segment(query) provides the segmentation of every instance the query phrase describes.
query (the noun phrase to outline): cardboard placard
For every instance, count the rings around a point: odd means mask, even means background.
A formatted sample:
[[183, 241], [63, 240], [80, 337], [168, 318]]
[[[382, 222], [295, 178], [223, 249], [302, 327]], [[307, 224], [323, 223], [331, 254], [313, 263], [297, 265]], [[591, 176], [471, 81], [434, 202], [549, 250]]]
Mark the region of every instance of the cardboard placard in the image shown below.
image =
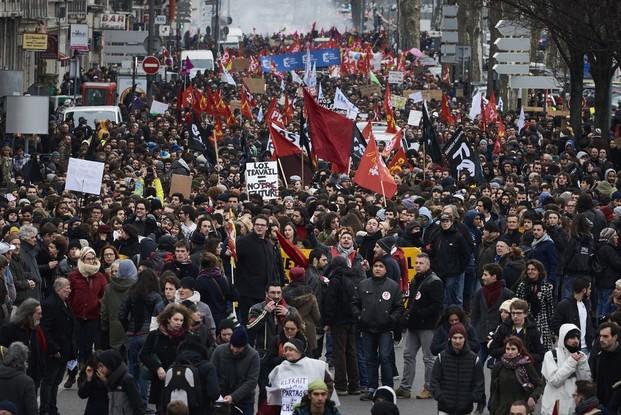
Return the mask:
[[245, 82], [250, 92], [254, 94], [265, 94], [265, 82], [263, 78], [244, 78], [244, 82]]
[[422, 91], [423, 97], [426, 101], [436, 100], [437, 101], [441, 101], [442, 97], [442, 91], [438, 89], [439, 90], [424, 90]]
[[524, 106], [524, 112], [543, 112], [543, 107], [536, 107], [528, 106]]
[[404, 77], [404, 73], [401, 71], [389, 71], [388, 76], [388, 82], [391, 84], [399, 84], [403, 83]]
[[422, 118], [423, 115], [422, 111], [414, 110], [410, 110], [407, 124], [416, 127], [418, 127]]
[[77, 191], [83, 193], [99, 195], [101, 191], [102, 180], [104, 171], [104, 163], [73, 158], [70, 158], [69, 160], [66, 178], [65, 190]]
[[570, 111], [566, 110], [559, 110], [553, 111], [555, 110], [551, 110], [546, 114], [550, 117], [569, 117], [570, 115]]
[[377, 93], [378, 95], [381, 94], [381, 87], [377, 85], [363, 85], [359, 87], [359, 89], [361, 96], [366, 97], [372, 96], [373, 94]]
[[192, 182], [192, 177], [190, 176], [181, 175], [173, 174], [171, 178], [170, 190], [169, 191], [169, 196], [175, 193], [179, 193], [183, 194], [184, 198], [190, 198], [191, 194]]
[[239, 100], [231, 100], [229, 103], [229, 105], [232, 111], [233, 111], [236, 109], [240, 109], [241, 107], [241, 101]]
[[407, 98], [397, 95], [391, 95], [391, 99], [392, 105], [396, 110], [403, 110], [405, 107], [407, 100]]
[[456, 88], [455, 93], [456, 91], [456, 97], [459, 98], [464, 96], [463, 89], [464, 88]]
[[250, 65], [250, 60], [247, 58], [242, 58], [244, 57], [240, 58], [236, 58], [234, 60], [233, 58], [231, 71], [234, 72], [240, 72], [248, 70]]
[[247, 193], [260, 195], [265, 200], [269, 200], [279, 198], [278, 177], [278, 169], [276, 160], [267, 162], [246, 163], [246, 181]]

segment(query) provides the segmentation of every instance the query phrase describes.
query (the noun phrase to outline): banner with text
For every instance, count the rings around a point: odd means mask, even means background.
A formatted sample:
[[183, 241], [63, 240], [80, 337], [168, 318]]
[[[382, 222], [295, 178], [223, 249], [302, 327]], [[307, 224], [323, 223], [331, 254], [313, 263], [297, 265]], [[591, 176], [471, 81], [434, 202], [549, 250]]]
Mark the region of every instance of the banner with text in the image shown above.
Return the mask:
[[[293, 70], [304, 70], [306, 66], [307, 52], [300, 52], [276, 55], [269, 55], [260, 57], [262, 69], [263, 73], [269, 73], [274, 69], [279, 72], [287, 72]], [[341, 64], [340, 51], [338, 48], [331, 48], [329, 49], [318, 49], [310, 51], [311, 63], [316, 65], [316, 68], [322, 68]]]
[[265, 200], [275, 199], [279, 197], [277, 161], [266, 162], [246, 163], [246, 183], [248, 194], [255, 194], [259, 195]]

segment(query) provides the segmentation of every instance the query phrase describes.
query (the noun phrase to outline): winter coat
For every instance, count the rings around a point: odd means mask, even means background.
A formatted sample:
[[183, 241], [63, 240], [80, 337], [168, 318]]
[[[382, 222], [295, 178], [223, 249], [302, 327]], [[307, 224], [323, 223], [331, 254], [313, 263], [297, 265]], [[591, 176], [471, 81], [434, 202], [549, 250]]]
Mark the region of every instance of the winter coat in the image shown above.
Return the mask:
[[[526, 300], [529, 304], [529, 313], [536, 323], [538, 329], [542, 337], [542, 342], [546, 350], [551, 350], [554, 346], [553, 334], [551, 328], [551, 322], [555, 304], [552, 284], [543, 281], [539, 281], [536, 295], [536, 299], [531, 298], [532, 294], [531, 289], [531, 282], [527, 279], [518, 284], [516, 291], [516, 297]], [[536, 301], [540, 312], [535, 315], [534, 310], [536, 304], [533, 303]]]
[[531, 245], [531, 249], [527, 255], [527, 259], [535, 259], [543, 263], [546, 272], [548, 281], [555, 283], [557, 280], [557, 274], [559, 270], [559, 258], [557, 249], [552, 239], [548, 234], [546, 234], [539, 240], [534, 240]]
[[46, 336], [40, 327], [34, 330], [24, 325], [11, 322], [0, 328], [0, 346], [9, 347], [14, 341], [20, 341], [29, 348], [28, 367], [26, 373], [31, 378], [38, 384], [43, 377], [45, 362], [45, 355], [39, 340], [40, 336]]
[[498, 263], [503, 269], [503, 278], [505, 281], [506, 287], [514, 292], [516, 288], [525, 267], [525, 260], [523, 256], [515, 256], [510, 253], [500, 258]]
[[33, 280], [36, 284], [35, 288], [30, 289], [28, 297], [30, 297], [41, 300], [42, 280], [37, 261], [37, 255], [39, 251], [39, 245], [32, 246], [25, 242], [21, 244], [20, 255], [20, 259], [24, 271], [29, 277], [29, 279]]
[[409, 291], [408, 307], [404, 315], [404, 319], [409, 330], [433, 330], [436, 326], [443, 312], [444, 292], [444, 284], [436, 274], [431, 270], [426, 273], [421, 275], [417, 274], [411, 281]]
[[399, 285], [394, 281], [386, 277], [379, 278], [373, 277], [361, 281], [358, 286], [358, 290], [354, 293], [353, 305], [354, 315], [357, 317], [360, 330], [364, 332], [377, 333], [387, 332], [393, 330], [399, 321], [403, 311], [402, 300], [402, 296]]
[[[254, 336], [255, 342], [254, 346], [257, 352], [262, 356], [266, 354], [271, 343], [282, 329], [280, 321], [285, 317], [278, 318], [274, 312], [268, 314], [265, 309], [266, 301], [254, 305], [249, 309], [247, 330]], [[278, 305], [286, 305], [288, 309], [287, 317], [288, 316], [298, 312], [295, 308], [287, 305], [282, 298]]]
[[175, 260], [175, 261], [165, 264], [161, 272], [168, 271], [173, 271], [181, 281], [185, 277], [189, 277], [196, 278], [199, 272], [198, 267], [191, 262], [185, 263], [181, 263]]
[[512, 403], [518, 400], [524, 400], [526, 403], [531, 396], [537, 402], [543, 390], [543, 383], [539, 373], [532, 363], [526, 365], [529, 380], [533, 385], [533, 390], [525, 390], [517, 380], [515, 370], [507, 367], [499, 360], [492, 370], [491, 376], [490, 397], [489, 407], [490, 409], [490, 415], [504, 415], [508, 414]]
[[581, 357], [580, 361], [576, 361], [571, 355], [564, 344], [564, 340], [568, 332], [579, 328], [572, 324], [563, 324], [560, 329], [559, 338], [557, 346], [554, 350], [549, 351], [545, 353], [542, 369], [542, 374], [546, 382], [542, 400], [541, 415], [552, 415], [556, 400], [558, 400], [560, 404], [558, 415], [572, 415], [574, 412], [574, 401], [572, 396], [575, 392], [575, 384], [576, 380], [591, 380], [591, 374], [588, 362], [588, 357], [579, 351]]
[[140, 362], [149, 370], [152, 380], [149, 401], [150, 403], [159, 404], [161, 400], [161, 396], [163, 385], [163, 381], [159, 380], [157, 373], [158, 368], [161, 367], [165, 370], [168, 370], [175, 360], [176, 356], [177, 347], [184, 339], [184, 337], [175, 339], [159, 330], [150, 331], [147, 337], [139, 355]]
[[108, 390], [105, 383], [99, 379], [95, 374], [90, 382], [86, 380], [78, 387], [78, 396], [82, 399], [87, 399], [84, 415], [108, 415], [108, 408], [109, 404], [108, 395]]
[[505, 351], [504, 340], [508, 337], [513, 335], [520, 337], [529, 353], [535, 361], [535, 364], [540, 365], [543, 360], [544, 355], [546, 351], [541, 342], [541, 337], [536, 325], [533, 321], [527, 319], [524, 327], [518, 334], [510, 317], [499, 325], [492, 337], [492, 341], [488, 348], [491, 356], [497, 359], [502, 357]]
[[[445, 351], [450, 344], [450, 341], [448, 335], [450, 327], [448, 322], [443, 322], [434, 332], [431, 345], [430, 350], [433, 355], [437, 355]], [[473, 326], [469, 323], [465, 323], [464, 325], [466, 329], [468, 346], [469, 350], [475, 353], [479, 352], [481, 345], [480, 341]]]
[[499, 308], [505, 300], [513, 298], [516, 295], [510, 290], [505, 287], [502, 291], [496, 302], [488, 306], [483, 292], [483, 288], [479, 289], [475, 294], [471, 302], [471, 320], [477, 334], [479, 341], [486, 343], [490, 332], [494, 332], [495, 330], [501, 322], [500, 313]]
[[216, 324], [227, 317], [231, 311], [229, 305], [233, 299], [231, 288], [226, 278], [218, 267], [207, 270], [201, 270], [196, 280], [196, 289], [200, 294], [201, 300], [209, 306]]
[[496, 245], [497, 239], [489, 241], [490, 240], [484, 240], [479, 247], [477, 265], [477, 277], [480, 278], [483, 273], [483, 266], [490, 263], [493, 263], [496, 256]]
[[55, 293], [55, 292], [42, 302], [42, 317], [40, 325], [44, 332], [47, 343], [47, 354], [50, 356], [60, 353], [60, 361], [66, 362], [75, 358], [77, 350], [76, 321], [67, 304]]
[[71, 272], [68, 277], [71, 287], [71, 293], [68, 299], [68, 304], [76, 319], [81, 320], [99, 320], [100, 316], [100, 303], [103, 296], [107, 281], [106, 277], [100, 271], [88, 277], [82, 275], [78, 267]]
[[34, 297], [34, 290], [29, 288], [28, 280], [33, 278], [24, 270], [19, 254], [13, 254], [9, 265], [11, 273], [14, 279], [14, 283], [16, 290], [16, 298], [14, 304], [15, 306], [19, 306], [26, 298]]
[[591, 234], [590, 233], [586, 235], [578, 235], [571, 238], [565, 251], [563, 259], [563, 274], [576, 278], [584, 278], [591, 280], [593, 272], [593, 269], [591, 260], [596, 251], [595, 247], [595, 243]]
[[22, 415], [38, 415], [37, 395], [35, 389], [35, 385], [32, 379], [21, 370], [3, 365], [0, 365], [0, 401], [4, 400], [8, 400], [14, 403], [17, 407], [17, 414]]
[[283, 289], [283, 295], [288, 304], [296, 308], [304, 324], [304, 333], [307, 339], [309, 349], [313, 350], [317, 347], [316, 328], [321, 324], [321, 317], [317, 300], [310, 287], [302, 283], [293, 282]]
[[592, 377], [597, 386], [597, 396], [601, 404], [609, 409], [611, 414], [616, 412], [621, 406], [621, 388], [611, 389], [613, 385], [621, 380], [621, 371], [618, 369], [621, 368], [621, 346], [617, 341], [617, 348], [612, 351], [607, 351], [601, 350], [596, 353], [594, 351], [589, 357], [589, 365], [591, 369]]
[[325, 325], [331, 326], [336, 325], [352, 325], [356, 323], [353, 308], [353, 299], [359, 283], [362, 280], [357, 272], [348, 267], [339, 267], [333, 269], [331, 273], [327, 291], [324, 296], [324, 308], [322, 316]]
[[615, 247], [608, 243], [603, 243], [599, 245], [597, 252], [597, 257], [601, 266], [604, 269], [596, 276], [594, 285], [599, 289], [603, 288], [606, 289], [614, 289], [615, 281], [621, 277], [621, 257], [618, 253]]
[[137, 298], [130, 296], [122, 303], [118, 313], [121, 324], [127, 335], [132, 336], [149, 334], [150, 326], [152, 320], [152, 316], [159, 310], [164, 309], [164, 303], [161, 295], [156, 292], [149, 292], [146, 296]]
[[127, 343], [127, 336], [119, 318], [119, 313], [121, 306], [126, 300], [128, 295], [128, 291], [135, 282], [134, 280], [127, 278], [112, 277], [109, 284], [105, 287], [104, 294], [101, 301], [101, 319], [100, 323], [101, 331], [107, 333], [110, 347], [118, 350], [121, 346]]
[[266, 284], [271, 281], [278, 280], [279, 273], [276, 272], [277, 260], [274, 249], [274, 244], [267, 238], [261, 239], [253, 232], [237, 240], [236, 247], [238, 257], [235, 280], [235, 286], [241, 297], [246, 297], [259, 299], [264, 297], [264, 292]]
[[113, 370], [108, 376], [105, 382], [109, 390], [108, 395], [109, 403], [108, 410], [109, 414], [120, 415], [140, 415], [145, 414], [146, 410], [144, 403], [142, 399], [136, 382], [129, 373], [125, 363], [121, 363], [118, 367]]
[[434, 398], [438, 403], [438, 410], [453, 415], [470, 414], [473, 410], [473, 403], [485, 403], [485, 382], [482, 362], [475, 353], [470, 350], [467, 344], [457, 353], [450, 344], [438, 356], [434, 363], [431, 375], [431, 390]]
[[431, 267], [438, 276], [443, 280], [450, 277], [455, 277], [465, 272], [471, 257], [471, 250], [468, 242], [465, 238], [462, 233], [456, 230], [454, 226], [447, 230], [440, 229], [437, 234], [433, 239], [431, 251]]
[[216, 338], [216, 324], [210, 309], [208, 305], [201, 301], [201, 297], [199, 291], [193, 291], [193, 295], [185, 300], [181, 300], [178, 289], [175, 295], [175, 303], [180, 304], [184, 301], [190, 301], [196, 305], [198, 313], [202, 316], [202, 323], [206, 326], [209, 331], [214, 343]]
[[374, 259], [374, 248], [377, 242], [383, 237], [382, 233], [379, 231], [373, 234], [367, 233], [362, 237], [357, 239], [358, 252], [363, 258], [370, 262]]
[[258, 382], [260, 366], [259, 354], [251, 346], [247, 345], [241, 353], [237, 355], [233, 355], [230, 350], [230, 345], [227, 343], [217, 347], [212, 355], [211, 362], [215, 367], [219, 382], [221, 396], [232, 395], [233, 403], [237, 405], [254, 404], [254, 392]]
[[[577, 302], [574, 296], [563, 300], [558, 303], [554, 311], [550, 326], [554, 334], [559, 335], [559, 331], [562, 326], [567, 323], [574, 324], [577, 328], [582, 329], [580, 326], [580, 320]], [[583, 299], [583, 303], [586, 309], [587, 315], [586, 321], [585, 346], [590, 350], [595, 337], [595, 329], [592, 323], [593, 319], [591, 302], [587, 299]]]
[[[204, 403], [201, 408], [190, 410], [190, 415], [207, 415], [213, 412], [213, 404], [220, 396], [220, 390], [218, 378], [215, 367], [208, 359], [208, 351], [204, 348], [192, 341], [188, 341], [181, 344], [178, 350], [176, 362], [183, 364], [188, 363], [197, 368], [200, 379], [202, 389], [201, 394]], [[167, 405], [167, 402], [162, 403]]]
[[[294, 408], [293, 415], [311, 415], [310, 401], [308, 397], [304, 396], [300, 404]], [[341, 414], [333, 401], [327, 399], [323, 415], [341, 415]]]

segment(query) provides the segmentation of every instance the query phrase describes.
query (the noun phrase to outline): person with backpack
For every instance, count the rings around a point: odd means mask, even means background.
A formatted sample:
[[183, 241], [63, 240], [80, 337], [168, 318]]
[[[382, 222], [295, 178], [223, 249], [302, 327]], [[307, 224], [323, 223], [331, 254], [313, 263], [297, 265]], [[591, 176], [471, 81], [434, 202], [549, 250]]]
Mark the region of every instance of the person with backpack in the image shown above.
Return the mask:
[[608, 314], [611, 296], [615, 287], [615, 283], [621, 275], [621, 257], [618, 253], [619, 239], [619, 235], [614, 228], [609, 227], [602, 230], [599, 236], [599, 243], [596, 256], [600, 267], [600, 272], [596, 273], [594, 281], [597, 295], [597, 317], [602, 318]]
[[225, 275], [224, 275], [220, 266], [221, 262], [217, 256], [208, 252], [204, 252], [201, 256], [201, 265], [200, 270], [196, 279], [196, 290], [200, 293], [201, 301], [208, 305], [212, 313], [213, 318], [215, 322], [219, 322], [229, 316], [232, 311], [232, 303], [233, 297], [230, 286]]
[[109, 402], [108, 409], [108, 413], [112, 415], [120, 414], [127, 415], [142, 415], [146, 413], [146, 409], [135, 381], [129, 373], [120, 353], [114, 349], [110, 349], [102, 352], [98, 357], [97, 372], [99, 377], [103, 379], [108, 389], [108, 396]]
[[461, 322], [451, 325], [448, 335], [448, 345], [437, 357], [434, 363], [431, 378], [431, 390], [434, 398], [438, 403], [438, 412], [454, 415], [470, 414], [473, 410], [475, 402], [483, 407], [485, 403], [485, 382], [482, 362], [474, 352], [469, 347], [467, 330]]
[[162, 394], [162, 407], [167, 407], [170, 402], [177, 401], [183, 402], [189, 408], [189, 415], [208, 415], [213, 413], [213, 404], [220, 396], [220, 387], [215, 367], [208, 359], [208, 351], [194, 336], [190, 336], [178, 346], [176, 359], [167, 372]]
[[575, 325], [568, 323], [560, 327], [557, 347], [547, 352], [544, 357], [542, 374], [546, 381], [546, 385], [542, 397], [541, 415], [553, 415], [555, 404], [559, 400], [559, 414], [572, 414], [574, 410], [574, 402], [572, 398], [577, 380], [592, 380], [587, 355], [580, 351], [581, 330]]

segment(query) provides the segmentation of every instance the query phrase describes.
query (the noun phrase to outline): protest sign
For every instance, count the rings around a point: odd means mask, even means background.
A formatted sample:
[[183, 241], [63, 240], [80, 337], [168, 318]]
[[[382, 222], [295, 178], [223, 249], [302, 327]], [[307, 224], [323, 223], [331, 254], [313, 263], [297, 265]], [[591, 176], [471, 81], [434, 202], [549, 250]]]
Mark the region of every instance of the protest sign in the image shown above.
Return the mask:
[[391, 95], [391, 99], [392, 105], [396, 110], [403, 110], [405, 107], [407, 100], [406, 98], [398, 95]]
[[233, 72], [238, 72], [247, 71], [249, 68], [250, 64], [250, 60], [247, 58], [235, 58], [234, 60], [233, 58], [231, 70]]
[[388, 83], [393, 84], [402, 84], [404, 79], [404, 73], [401, 71], [389, 71], [388, 76]]
[[248, 194], [256, 194], [261, 196], [265, 200], [275, 199], [279, 197], [278, 182], [278, 177], [277, 162], [275, 161], [266, 162], [246, 163], [246, 184]]
[[173, 195], [175, 193], [180, 193], [186, 198], [190, 198], [191, 194], [192, 181], [192, 177], [183, 175], [173, 174], [171, 177], [171, 182], [170, 186], [169, 195]]
[[381, 89], [379, 85], [363, 85], [359, 87], [359, 89], [361, 96], [366, 97], [371, 96], [376, 93], [379, 95], [381, 93]]
[[154, 100], [153, 101], [150, 110], [150, 114], [155, 115], [161, 114], [165, 113], [169, 106], [170, 105]]
[[244, 81], [249, 90], [252, 94], [265, 94], [265, 82], [263, 78], [244, 78]]
[[423, 96], [422, 91], [416, 90], [415, 91], [411, 91], [411, 93], [407, 94], [408, 98], [412, 100], [413, 100], [414, 103], [422, 102], [424, 100]]
[[295, 406], [299, 404], [304, 396], [307, 394], [308, 386], [308, 377], [303, 375], [304, 376], [285, 378], [280, 381], [281, 401], [280, 415], [290, 415], [293, 413]]
[[442, 97], [442, 90], [437, 89], [439, 90], [423, 90], [422, 92], [423, 98], [427, 101], [435, 100], [437, 101], [441, 101]]
[[422, 111], [412, 110], [410, 110], [410, 111], [407, 124], [413, 126], [418, 127], [420, 124], [421, 119], [423, 114]]
[[101, 193], [101, 188], [104, 169], [104, 163], [73, 158], [70, 158], [69, 160], [66, 178], [65, 190], [69, 190], [98, 195]]

